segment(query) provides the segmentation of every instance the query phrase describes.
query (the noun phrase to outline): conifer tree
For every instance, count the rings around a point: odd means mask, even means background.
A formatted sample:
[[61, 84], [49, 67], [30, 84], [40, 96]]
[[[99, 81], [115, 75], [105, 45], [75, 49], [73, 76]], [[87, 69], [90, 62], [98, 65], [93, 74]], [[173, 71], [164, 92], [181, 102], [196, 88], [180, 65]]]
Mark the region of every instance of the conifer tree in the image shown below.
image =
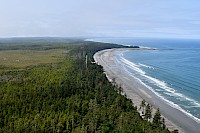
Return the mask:
[[144, 111], [146, 104], [145, 100], [142, 100], [140, 107], [141, 110], [142, 108], [142, 115], [144, 115]]
[[147, 120], [151, 119], [152, 117], [152, 108], [150, 104], [147, 104], [145, 112], [145, 117], [143, 117]]
[[160, 127], [161, 125], [161, 116], [159, 108], [158, 108], [154, 116], [153, 121], [153, 125], [156, 127]]

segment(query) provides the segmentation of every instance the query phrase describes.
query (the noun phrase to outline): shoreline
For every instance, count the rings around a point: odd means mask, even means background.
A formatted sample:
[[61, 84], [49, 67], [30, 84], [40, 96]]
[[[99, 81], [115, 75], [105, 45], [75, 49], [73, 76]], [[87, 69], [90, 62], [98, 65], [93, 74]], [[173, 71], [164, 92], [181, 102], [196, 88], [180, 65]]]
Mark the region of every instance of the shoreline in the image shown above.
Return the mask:
[[120, 48], [116, 49], [109, 49], [97, 52], [94, 56], [94, 59], [97, 64], [103, 66], [103, 68], [109, 81], [112, 81], [112, 79], [115, 79], [115, 81], [118, 85], [122, 87], [124, 92], [127, 96], [127, 97], [131, 99], [134, 104], [135, 107], [136, 105], [138, 109], [143, 98], [145, 101], [153, 106], [153, 110], [152, 113], [154, 113], [157, 108], [159, 108], [163, 118], [165, 118], [165, 124], [168, 129], [172, 131], [176, 129], [178, 129], [180, 133], [199, 133], [200, 129], [200, 124], [195, 121], [179, 110], [175, 108], [174, 108], [168, 104], [144, 85], [142, 84], [136, 79], [127, 74], [117, 62], [115, 58], [117, 58], [116, 56], [122, 52], [128, 50], [154, 50], [156, 49], [142, 48]]

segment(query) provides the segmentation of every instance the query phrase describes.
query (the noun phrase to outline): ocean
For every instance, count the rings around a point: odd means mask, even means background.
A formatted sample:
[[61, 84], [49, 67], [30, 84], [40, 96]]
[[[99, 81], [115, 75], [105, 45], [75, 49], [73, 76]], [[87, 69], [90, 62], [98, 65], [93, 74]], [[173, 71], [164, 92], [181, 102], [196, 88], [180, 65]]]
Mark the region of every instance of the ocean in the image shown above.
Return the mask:
[[128, 50], [120, 53], [118, 57], [120, 61], [124, 64], [126, 71], [136, 78], [140, 79], [141, 83], [143, 84], [158, 96], [166, 102], [173, 107], [178, 109], [184, 113], [198, 122], [200, 122], [200, 40], [172, 39], [156, 39], [134, 38], [94, 38], [93, 41], [106, 42], [119, 44], [136, 46], [145, 47], [158, 48], [158, 50], [142, 50], [134, 51]]

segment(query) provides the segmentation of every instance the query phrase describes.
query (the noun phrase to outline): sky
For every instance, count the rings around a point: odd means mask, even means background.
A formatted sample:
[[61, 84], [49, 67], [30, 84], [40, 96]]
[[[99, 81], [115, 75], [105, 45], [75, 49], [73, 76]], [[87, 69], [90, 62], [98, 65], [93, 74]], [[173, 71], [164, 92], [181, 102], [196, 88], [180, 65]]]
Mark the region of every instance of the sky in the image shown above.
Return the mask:
[[143, 37], [166, 38], [191, 38], [200, 39], [200, 0], [0, 0], [0, 37], [45, 37], [49, 36], [58, 37]]

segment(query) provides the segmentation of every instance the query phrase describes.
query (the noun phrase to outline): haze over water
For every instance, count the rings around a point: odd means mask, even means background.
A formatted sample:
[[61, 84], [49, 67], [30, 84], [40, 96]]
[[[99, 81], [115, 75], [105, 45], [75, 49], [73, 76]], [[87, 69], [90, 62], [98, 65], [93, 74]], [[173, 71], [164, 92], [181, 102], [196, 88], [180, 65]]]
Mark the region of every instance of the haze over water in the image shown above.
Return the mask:
[[196, 40], [160, 39], [153, 39], [131, 38], [99, 38], [93, 40], [98, 41], [107, 42], [128, 45], [137, 45], [145, 47], [150, 47], [159, 48], [159, 50], [130, 51], [126, 51], [119, 55], [119, 60], [125, 64], [127, 71], [135, 77], [140, 79], [144, 83], [148, 86], [148, 88], [158, 95], [162, 99], [172, 106], [180, 110], [200, 123], [200, 96], [199, 98], [200, 90], [200, 40]]

